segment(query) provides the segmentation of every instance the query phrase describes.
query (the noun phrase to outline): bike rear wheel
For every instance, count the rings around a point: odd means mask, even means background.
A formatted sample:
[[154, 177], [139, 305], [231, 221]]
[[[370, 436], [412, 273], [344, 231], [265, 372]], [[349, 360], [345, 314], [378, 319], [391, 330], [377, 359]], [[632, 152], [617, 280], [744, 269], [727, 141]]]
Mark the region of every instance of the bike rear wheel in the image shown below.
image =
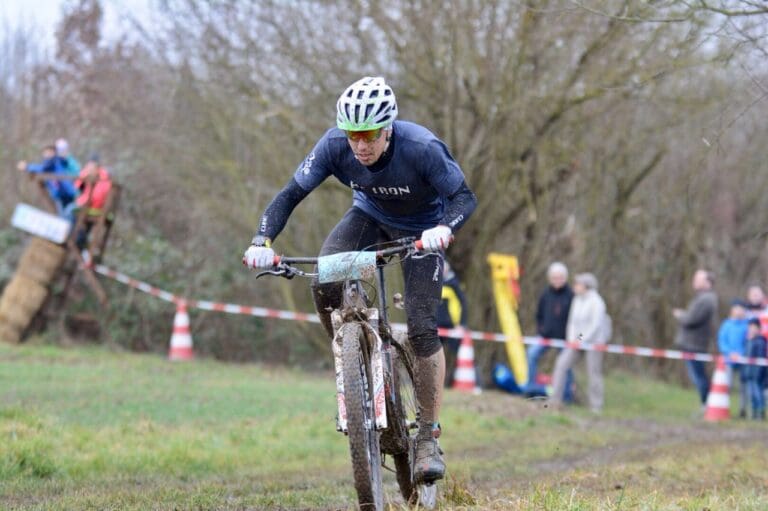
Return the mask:
[[379, 511], [383, 509], [383, 497], [379, 435], [376, 429], [373, 390], [369, 356], [363, 350], [366, 345], [361, 325], [357, 323], [346, 323], [344, 327], [342, 350], [344, 391], [347, 416], [347, 425], [354, 481], [361, 510]]
[[402, 496], [409, 505], [418, 505], [425, 509], [432, 509], [436, 506], [437, 494], [437, 488], [435, 484], [416, 484], [413, 478], [415, 454], [415, 433], [418, 423], [418, 407], [413, 380], [413, 354], [405, 341], [396, 345], [395, 353], [393, 357], [393, 371], [392, 378], [395, 390], [395, 414], [404, 426], [408, 447], [402, 452], [393, 455], [397, 480]]

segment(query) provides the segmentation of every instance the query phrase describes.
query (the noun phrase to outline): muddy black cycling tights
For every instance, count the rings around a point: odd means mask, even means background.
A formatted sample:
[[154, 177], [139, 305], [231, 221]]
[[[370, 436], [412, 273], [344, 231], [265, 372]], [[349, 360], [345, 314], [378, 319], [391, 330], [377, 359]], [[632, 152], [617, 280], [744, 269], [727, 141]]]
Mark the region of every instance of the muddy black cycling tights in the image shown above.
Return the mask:
[[[405, 287], [404, 294], [409, 338], [417, 356], [428, 357], [438, 352], [442, 346], [437, 334], [437, 309], [440, 302], [443, 278], [443, 259], [438, 255], [417, 259], [409, 258], [401, 262]], [[421, 232], [400, 229], [385, 225], [375, 220], [359, 209], [353, 207], [345, 215], [328, 236], [323, 244], [320, 255], [327, 255], [345, 251], [361, 250], [379, 242], [395, 240], [407, 236], [421, 237]], [[315, 282], [312, 286], [316, 309], [327, 332], [332, 336], [332, 329], [328, 310], [339, 307], [342, 301], [342, 283], [319, 284]]]

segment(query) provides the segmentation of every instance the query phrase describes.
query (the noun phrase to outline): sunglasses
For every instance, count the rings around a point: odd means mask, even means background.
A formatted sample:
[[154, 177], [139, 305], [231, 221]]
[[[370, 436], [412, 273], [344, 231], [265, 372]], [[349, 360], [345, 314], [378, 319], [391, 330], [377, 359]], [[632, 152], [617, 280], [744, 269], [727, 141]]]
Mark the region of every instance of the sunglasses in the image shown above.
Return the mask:
[[383, 128], [378, 128], [378, 129], [359, 131], [352, 131], [346, 130], [345, 132], [348, 139], [354, 142], [364, 141], [369, 143], [374, 141], [380, 138], [383, 132]]

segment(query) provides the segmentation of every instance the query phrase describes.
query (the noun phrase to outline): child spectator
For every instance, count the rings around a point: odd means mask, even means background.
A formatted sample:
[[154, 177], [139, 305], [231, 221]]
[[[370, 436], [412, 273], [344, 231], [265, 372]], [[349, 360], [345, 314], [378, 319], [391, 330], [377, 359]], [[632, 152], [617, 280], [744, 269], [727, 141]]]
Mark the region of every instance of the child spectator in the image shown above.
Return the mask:
[[[734, 299], [731, 303], [730, 316], [722, 322], [718, 332], [718, 350], [723, 356], [737, 355], [744, 356], [746, 352], [747, 325], [746, 304], [740, 300]], [[736, 374], [740, 376], [739, 395], [739, 418], [746, 418], [747, 394], [744, 366], [738, 363], [727, 361], [727, 371], [729, 387], [733, 389]]]
[[107, 198], [112, 188], [112, 179], [106, 168], [100, 165], [99, 156], [95, 154], [90, 156], [79, 176], [74, 185], [82, 192], [76, 202], [78, 209], [87, 208], [85, 222], [82, 230], [78, 233], [76, 243], [80, 250], [84, 250], [86, 245], [88, 235], [93, 227], [97, 217], [103, 214], [103, 208], [105, 207]]
[[[752, 404], [752, 419], [766, 420], [765, 397], [763, 391], [768, 370], [765, 366], [751, 365], [746, 365], [745, 369], [747, 386]], [[765, 358], [767, 350], [766, 343], [766, 338], [761, 335], [761, 330], [760, 321], [756, 318], [750, 318], [748, 324], [746, 355], [749, 357], [761, 358]]]

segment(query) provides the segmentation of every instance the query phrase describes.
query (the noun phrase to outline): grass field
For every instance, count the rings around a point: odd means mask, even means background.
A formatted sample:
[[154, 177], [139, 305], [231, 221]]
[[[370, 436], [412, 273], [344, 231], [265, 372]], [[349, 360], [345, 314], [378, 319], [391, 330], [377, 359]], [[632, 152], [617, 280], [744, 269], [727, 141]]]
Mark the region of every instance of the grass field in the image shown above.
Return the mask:
[[[331, 374], [311, 374], [256, 365], [236, 365], [205, 361], [173, 364], [154, 356], [114, 353], [99, 349], [0, 345], [0, 509], [80, 510], [355, 509], [346, 440], [334, 430], [334, 387]], [[768, 425], [739, 421], [709, 425], [693, 418], [694, 392], [623, 374], [611, 374], [607, 380], [606, 412], [598, 418], [576, 408], [559, 413], [535, 403], [490, 391], [478, 396], [447, 392], [442, 420], [445, 433], [442, 442], [451, 474], [441, 488], [441, 509], [584, 510], [768, 510]], [[393, 509], [404, 509], [390, 474], [385, 473]]]

